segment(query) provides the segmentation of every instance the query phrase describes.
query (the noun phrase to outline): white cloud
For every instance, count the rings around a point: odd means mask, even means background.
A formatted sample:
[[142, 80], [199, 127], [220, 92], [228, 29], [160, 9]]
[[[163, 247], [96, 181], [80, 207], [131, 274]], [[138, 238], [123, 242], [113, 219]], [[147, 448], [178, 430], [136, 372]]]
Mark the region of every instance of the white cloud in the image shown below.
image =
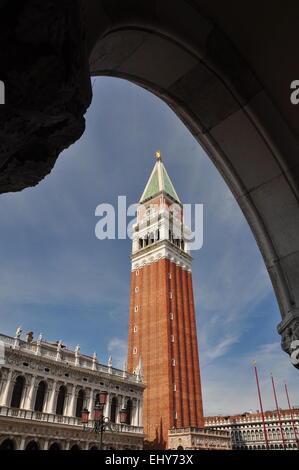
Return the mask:
[[238, 338], [234, 336], [228, 336], [217, 344], [216, 347], [207, 350], [206, 353], [206, 357], [209, 359], [213, 359], [213, 360], [222, 356], [225, 355], [231, 345], [236, 343], [238, 340]]

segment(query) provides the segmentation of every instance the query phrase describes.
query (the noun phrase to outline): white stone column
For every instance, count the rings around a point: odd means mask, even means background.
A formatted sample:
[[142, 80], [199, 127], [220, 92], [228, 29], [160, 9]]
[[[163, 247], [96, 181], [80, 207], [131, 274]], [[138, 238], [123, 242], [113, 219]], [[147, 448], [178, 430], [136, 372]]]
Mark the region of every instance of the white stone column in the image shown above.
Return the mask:
[[50, 392], [49, 395], [49, 400], [48, 400], [46, 412], [48, 413], [55, 414], [55, 410], [57, 394], [57, 380], [53, 381], [51, 388], [49, 385]]
[[109, 391], [107, 396], [106, 403], [104, 406], [103, 414], [104, 416], [109, 418], [110, 420], [110, 395]]
[[139, 236], [138, 238], [139, 232], [136, 234], [134, 234], [133, 239], [132, 248], [132, 252], [134, 253], [138, 250], [139, 246]]
[[141, 397], [138, 401], [138, 426], [144, 426], [143, 421], [143, 398]]
[[63, 450], [69, 450], [70, 448], [70, 443], [71, 442], [67, 441], [65, 442], [65, 446]]
[[24, 450], [25, 448], [25, 437], [22, 436], [21, 439], [20, 445], [18, 450]]
[[4, 374], [1, 375], [0, 386], [0, 404], [1, 402], [1, 398], [2, 394], [5, 384], [5, 378]]
[[49, 445], [49, 441], [47, 440], [45, 440], [43, 448], [43, 450], [48, 450]]
[[131, 418], [131, 425], [134, 426], [138, 426], [137, 421], [138, 423], [138, 400], [136, 399], [131, 399], [132, 401]]
[[0, 402], [1, 406], [5, 406], [9, 407], [10, 403], [9, 403], [11, 392], [12, 386], [13, 388], [12, 374], [12, 370], [10, 369], [4, 379], [3, 390], [0, 398]]
[[23, 408], [27, 410], [33, 410], [34, 404], [35, 392], [36, 378], [37, 377], [32, 375], [30, 382], [27, 386], [26, 391], [26, 393], [22, 401], [23, 402], [21, 408]]
[[116, 423], [120, 423], [120, 418], [119, 413], [122, 408], [123, 402], [123, 396], [118, 394], [116, 397], [117, 397], [117, 401], [116, 414]]
[[90, 413], [90, 418], [91, 418], [94, 406], [94, 391], [95, 390], [91, 389], [86, 397], [86, 407]]
[[76, 398], [76, 386], [74, 385], [72, 385], [71, 393], [69, 396], [68, 405], [65, 414], [67, 415], [65, 416], [73, 417], [75, 416]]

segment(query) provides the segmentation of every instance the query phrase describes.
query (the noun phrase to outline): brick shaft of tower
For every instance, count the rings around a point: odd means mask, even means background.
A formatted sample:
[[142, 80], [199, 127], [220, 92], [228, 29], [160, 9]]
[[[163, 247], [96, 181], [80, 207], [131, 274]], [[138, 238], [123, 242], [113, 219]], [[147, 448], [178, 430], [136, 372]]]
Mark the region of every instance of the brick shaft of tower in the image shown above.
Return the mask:
[[[182, 207], [162, 162], [158, 160], [141, 199], [141, 209], [138, 214], [137, 223], [134, 229], [133, 242], [130, 307], [128, 342], [128, 370], [138, 373], [142, 357], [142, 373], [147, 387], [144, 393], [144, 413], [143, 422], [149, 448], [164, 449], [168, 447], [168, 432], [169, 428], [204, 427], [203, 416], [201, 386], [191, 268], [191, 257], [188, 252], [183, 236], [179, 238], [174, 237], [174, 231], [181, 232], [183, 222], [178, 210], [174, 212], [171, 204], [175, 203], [177, 209]], [[169, 226], [169, 216], [170, 212], [173, 224]], [[148, 217], [153, 210], [157, 217]]]

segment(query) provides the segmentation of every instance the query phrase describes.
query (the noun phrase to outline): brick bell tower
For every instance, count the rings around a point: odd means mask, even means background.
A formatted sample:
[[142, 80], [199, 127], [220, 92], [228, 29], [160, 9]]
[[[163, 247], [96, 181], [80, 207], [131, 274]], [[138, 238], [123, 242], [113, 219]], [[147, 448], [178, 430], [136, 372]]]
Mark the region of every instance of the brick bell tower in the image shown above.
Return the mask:
[[137, 215], [137, 222], [133, 227], [133, 234], [130, 312], [128, 340], [128, 370], [139, 374], [142, 362], [142, 372], [147, 388], [144, 394], [144, 410], [143, 419], [146, 436], [145, 448], [160, 449], [168, 449], [168, 432], [169, 428], [204, 427], [198, 351], [191, 268], [191, 258], [183, 234], [183, 207], [165, 168], [159, 152], [156, 152], [156, 162], [139, 203]]

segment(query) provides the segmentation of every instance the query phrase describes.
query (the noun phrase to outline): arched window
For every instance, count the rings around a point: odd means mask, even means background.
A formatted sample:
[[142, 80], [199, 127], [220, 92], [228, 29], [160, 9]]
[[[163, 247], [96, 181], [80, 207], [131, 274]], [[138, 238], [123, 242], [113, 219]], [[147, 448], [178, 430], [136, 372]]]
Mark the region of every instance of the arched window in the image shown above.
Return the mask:
[[25, 382], [25, 380], [23, 376], [18, 376], [16, 379], [13, 390], [11, 401], [11, 407], [18, 408], [20, 407], [21, 400], [24, 388]]
[[47, 387], [45, 382], [43, 381], [41, 381], [38, 386], [35, 402], [34, 409], [36, 411], [42, 412], [45, 398], [46, 389]]
[[78, 394], [76, 408], [76, 417], [81, 417], [81, 413], [83, 409], [84, 401], [84, 392], [81, 388]]
[[132, 401], [130, 398], [127, 403], [126, 411], [127, 413], [127, 419], [126, 424], [131, 424], [132, 414]]
[[64, 385], [60, 386], [57, 399], [56, 412], [57, 415], [63, 415], [65, 399], [66, 395], [66, 389]]
[[117, 398], [115, 397], [113, 397], [111, 402], [110, 415], [110, 421], [114, 423], [116, 422], [116, 418], [117, 402]]

